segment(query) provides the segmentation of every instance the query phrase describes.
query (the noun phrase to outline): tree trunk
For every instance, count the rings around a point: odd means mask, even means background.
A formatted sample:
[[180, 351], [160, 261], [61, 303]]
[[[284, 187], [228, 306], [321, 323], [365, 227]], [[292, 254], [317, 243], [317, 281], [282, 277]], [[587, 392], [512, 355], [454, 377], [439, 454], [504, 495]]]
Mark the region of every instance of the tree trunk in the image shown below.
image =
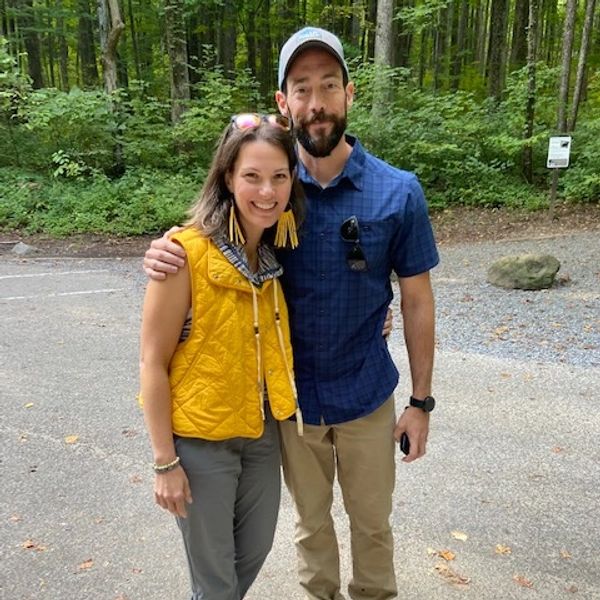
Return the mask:
[[358, 47], [360, 43], [361, 32], [361, 28], [364, 17], [364, 3], [360, 0], [351, 0], [352, 4], [351, 30], [351, 34], [350, 38], [353, 45]]
[[47, 31], [46, 36], [47, 64], [47, 73], [49, 76], [50, 86], [54, 88], [56, 87], [55, 70], [55, 45], [53, 21], [51, 13], [51, 9], [50, 0], [46, 0], [45, 4], [46, 12], [46, 27]]
[[187, 34], [186, 38], [187, 46], [188, 74], [192, 96], [194, 86], [201, 80], [201, 72], [205, 66], [203, 63], [204, 58], [203, 53], [203, 40], [200, 32], [205, 30], [205, 24], [207, 17], [206, 13], [211, 13], [210, 9], [207, 7], [202, 15], [194, 14], [189, 15], [187, 22]]
[[[141, 77], [141, 81], [150, 81], [153, 79], [154, 67], [153, 47], [158, 46], [160, 53], [158, 60], [162, 68], [161, 56], [167, 55], [164, 29], [165, 27], [164, 20], [161, 19], [160, 24], [161, 37], [154, 44], [151, 35], [146, 35], [138, 34], [137, 40], [139, 55], [139, 61]], [[137, 31], [140, 32], [144, 26], [144, 20], [141, 15], [137, 20]]]
[[561, 78], [560, 83], [558, 108], [557, 119], [557, 129], [559, 133], [565, 133], [567, 130], [567, 122], [566, 118], [569, 88], [574, 31], [577, 6], [577, 0], [567, 0], [563, 37]]
[[[279, 49], [285, 42], [299, 27], [300, 22], [299, 17], [299, 9], [298, 0], [281, 0], [279, 9], [280, 21], [276, 29], [276, 34], [273, 35], [273, 39]], [[235, 8], [233, 5], [232, 7], [235, 15]]]
[[263, 98], [269, 98], [272, 94], [275, 88], [273, 64], [273, 57], [270, 24], [270, 0], [262, 0], [261, 5], [262, 13], [259, 18], [258, 28], [259, 38], [259, 50], [260, 62], [259, 79], [260, 91]]
[[511, 67], [516, 69], [520, 68], [526, 64], [528, 49], [527, 29], [529, 17], [529, 0], [516, 0], [512, 34], [512, 39], [510, 59]]
[[554, 49], [556, 44], [558, 24], [557, 21], [558, 13], [557, 4], [557, 0], [546, 0], [545, 13], [545, 28], [540, 40], [546, 44], [546, 61], [550, 67], [556, 65], [555, 58], [555, 53]]
[[479, 72], [483, 75], [485, 75], [486, 67], [486, 40], [488, 36], [488, 16], [489, 0], [478, 0], [476, 23], [476, 38], [475, 59], [479, 66]]
[[374, 58], [376, 64], [387, 66], [391, 66], [393, 59], [392, 29], [393, 17], [393, 0], [377, 0], [377, 6], [376, 29], [375, 37]]
[[[559, 133], [567, 133], [567, 109], [573, 41], [574, 35], [574, 29], [577, 7], [577, 0], [567, 0], [566, 10], [563, 34], [562, 61], [562, 66], [557, 116], [557, 129]], [[549, 206], [549, 215], [551, 219], [555, 219], [555, 203], [558, 183], [559, 169], [553, 169]]]
[[247, 48], [247, 55], [248, 67], [253, 76], [257, 77], [257, 56], [256, 33], [256, 29], [255, 14], [254, 10], [250, 9], [247, 15], [247, 21], [245, 33]]
[[424, 27], [421, 31], [420, 39], [419, 56], [418, 79], [418, 86], [421, 91], [424, 85], [424, 81], [426, 69], [427, 54], [428, 40], [428, 28]]
[[33, 87], [37, 89], [44, 87], [44, 82], [41, 58], [41, 46], [39, 36], [36, 29], [35, 16], [33, 5], [33, 0], [23, 0], [21, 18], [21, 29], [23, 33], [25, 46], [27, 54], [27, 59], [28, 73], [32, 80]]
[[437, 25], [434, 30], [433, 37], [434, 45], [432, 57], [433, 61], [433, 89], [435, 93], [441, 88], [440, 81], [443, 68], [443, 63], [446, 44], [447, 14], [447, 8], [438, 10], [437, 21]]
[[138, 45], [138, 40], [132, 4], [132, 0], [127, 0], [128, 17], [131, 36], [133, 60], [136, 77], [138, 81], [142, 79], [140, 63], [140, 55]]
[[117, 49], [118, 43], [125, 26], [121, 18], [120, 10], [118, 0], [98, 0], [98, 12], [100, 39], [102, 55], [104, 82], [105, 91], [110, 94], [118, 88], [117, 55]]
[[583, 94], [584, 88], [585, 75], [587, 66], [587, 60], [593, 26], [594, 13], [595, 9], [595, 0], [587, 0], [585, 18], [582, 34], [576, 80], [572, 104], [571, 117], [569, 129], [571, 131], [575, 130], [579, 106]]
[[183, 0], [165, 0], [166, 39], [170, 66], [171, 82], [171, 98], [172, 104], [171, 117], [173, 123], [177, 122], [186, 109], [186, 105], [190, 98], [189, 75], [187, 65], [187, 43], [185, 35], [185, 28], [183, 14]]
[[461, 0], [459, 17], [457, 27], [455, 43], [453, 45], [454, 51], [454, 55], [452, 63], [450, 76], [451, 90], [454, 91], [458, 91], [464, 56], [466, 46], [465, 42], [465, 38], [469, 7], [468, 0]]
[[445, 10], [445, 20], [444, 50], [442, 63], [444, 76], [444, 88], [448, 87], [448, 83], [450, 79], [451, 66], [452, 62], [452, 57], [455, 51], [457, 17], [456, 0], [450, 0]]
[[55, 4], [56, 16], [56, 34], [58, 59], [59, 77], [59, 86], [61, 90], [68, 91], [70, 86], [69, 84], [68, 67], [68, 47], [65, 34], [65, 24], [64, 13], [62, 4], [62, 0], [56, 0]]
[[368, 8], [368, 19], [365, 25], [365, 30], [368, 35], [366, 47], [366, 55], [363, 59], [366, 61], [374, 59], [375, 53], [375, 32], [377, 24], [378, 3], [377, 0], [366, 0]]
[[493, 98], [499, 101], [503, 90], [504, 76], [504, 55], [506, 42], [508, 7], [508, 0], [492, 0], [491, 6], [490, 25], [490, 29], [487, 66], [487, 86], [488, 96]]
[[9, 32], [6, 10], [6, 0], [0, 0], [0, 36], [8, 39], [9, 35], [8, 30]]
[[392, 29], [393, 31], [393, 0], [378, 0], [377, 5], [377, 13], [374, 56], [376, 66], [382, 70], [376, 74], [375, 86], [372, 110], [374, 114], [379, 116], [383, 114], [387, 104], [390, 99], [390, 87], [385, 69], [391, 67], [393, 58]]
[[94, 42], [93, 20], [90, 11], [89, 0], [78, 0], [79, 25], [78, 28], [78, 51], [81, 71], [82, 83], [83, 87], [93, 87], [97, 85], [99, 78], [96, 60], [96, 52]]
[[525, 113], [525, 125], [524, 138], [528, 140], [523, 150], [523, 169], [524, 175], [529, 183], [533, 183], [533, 156], [531, 138], [533, 134], [536, 97], [536, 71], [537, 49], [538, 9], [538, 0], [530, 0], [528, 10], [527, 47], [527, 64], [528, 80], [527, 97]]
[[[413, 38], [413, 33], [411, 29], [405, 26], [401, 18], [396, 18], [393, 22], [393, 40], [395, 40], [392, 65], [398, 67], [409, 67], [410, 55]], [[396, 13], [400, 10], [406, 7], [411, 7], [414, 5], [413, 0], [399, 0], [394, 9]]]
[[233, 2], [225, 2], [223, 8], [223, 13], [222, 24], [219, 48], [219, 62], [223, 66], [226, 76], [231, 77], [235, 77], [235, 60], [237, 45], [237, 18], [235, 6]]

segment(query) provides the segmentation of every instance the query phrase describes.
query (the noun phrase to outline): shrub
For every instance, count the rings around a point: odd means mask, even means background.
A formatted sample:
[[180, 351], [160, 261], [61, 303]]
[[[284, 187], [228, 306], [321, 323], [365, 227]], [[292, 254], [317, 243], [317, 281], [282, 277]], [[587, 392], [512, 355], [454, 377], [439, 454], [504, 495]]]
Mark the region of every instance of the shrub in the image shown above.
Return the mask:
[[29, 233], [43, 232], [59, 236], [75, 233], [109, 233], [119, 235], [138, 234], [161, 231], [183, 221], [187, 210], [200, 186], [200, 182], [195, 178], [179, 174], [170, 175], [154, 171], [130, 171], [114, 182], [103, 175], [96, 175], [84, 182], [76, 180], [54, 180], [33, 175], [26, 176], [11, 169], [0, 169], [0, 230], [22, 229]]

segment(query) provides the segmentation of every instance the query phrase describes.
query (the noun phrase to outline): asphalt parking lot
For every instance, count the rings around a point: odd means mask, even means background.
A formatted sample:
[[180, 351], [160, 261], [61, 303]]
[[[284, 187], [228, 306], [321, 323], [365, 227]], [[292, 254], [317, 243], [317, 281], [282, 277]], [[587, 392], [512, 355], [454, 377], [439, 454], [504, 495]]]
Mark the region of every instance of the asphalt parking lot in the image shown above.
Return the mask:
[[[136, 401], [139, 316], [144, 284], [139, 259], [66, 259], [18, 258], [0, 255], [0, 428], [2, 487], [0, 494], [0, 598], [8, 600], [182, 600], [189, 597], [185, 562], [175, 522], [152, 503], [149, 447]], [[393, 518], [399, 597], [408, 600], [445, 600], [464, 596], [479, 600], [535, 598], [553, 600], [568, 598], [600, 599], [600, 359], [600, 326], [600, 277], [575, 279], [568, 293], [582, 295], [593, 320], [582, 324], [581, 356], [554, 361], [527, 349], [527, 337], [509, 352], [487, 352], [472, 341], [452, 345], [452, 332], [441, 327], [435, 374], [436, 411], [433, 416], [428, 455], [416, 464], [398, 466]], [[296, 581], [292, 506], [285, 490], [274, 549], [248, 599], [303, 599]], [[446, 299], [457, 288], [484, 290], [480, 265], [499, 251], [497, 246], [482, 244], [467, 270], [468, 247], [442, 249], [443, 265], [433, 273], [435, 289]], [[333, 506], [341, 544], [343, 580], [349, 581], [349, 533], [340, 497]], [[391, 334], [391, 349], [403, 374], [408, 371], [399, 327]], [[469, 328], [469, 309], [458, 319], [450, 301], [443, 306], [448, 322], [462, 321]], [[597, 257], [598, 237], [590, 233], [582, 242]], [[404, 379], [396, 392], [400, 410], [409, 390]], [[459, 264], [469, 276], [453, 271]], [[580, 255], [574, 252], [572, 273]], [[533, 336], [530, 347], [542, 343]], [[490, 322], [491, 337], [498, 325]]]

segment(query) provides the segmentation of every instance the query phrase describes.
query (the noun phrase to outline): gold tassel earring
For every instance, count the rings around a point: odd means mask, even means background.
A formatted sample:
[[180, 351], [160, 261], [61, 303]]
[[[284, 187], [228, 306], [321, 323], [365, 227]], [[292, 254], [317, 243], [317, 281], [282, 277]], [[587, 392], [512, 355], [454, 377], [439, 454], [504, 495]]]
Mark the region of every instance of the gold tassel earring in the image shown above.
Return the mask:
[[236, 245], [245, 245], [246, 241], [239, 224], [237, 218], [235, 210], [235, 203], [232, 198], [229, 219], [229, 241]]
[[296, 223], [294, 214], [290, 206], [288, 210], [284, 211], [278, 221], [276, 231], [274, 245], [277, 247], [284, 247], [287, 245], [289, 237], [289, 244], [292, 249], [296, 248], [298, 245], [298, 240]]

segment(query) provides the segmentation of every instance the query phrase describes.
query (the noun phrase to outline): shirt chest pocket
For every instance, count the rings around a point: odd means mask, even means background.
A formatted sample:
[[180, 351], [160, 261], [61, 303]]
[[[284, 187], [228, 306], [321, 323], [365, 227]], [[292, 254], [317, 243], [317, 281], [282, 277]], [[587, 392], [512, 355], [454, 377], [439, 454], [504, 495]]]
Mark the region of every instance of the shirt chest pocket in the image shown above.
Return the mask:
[[371, 221], [364, 221], [359, 219], [359, 244], [367, 261], [368, 269], [371, 271], [390, 268], [391, 259], [389, 255], [390, 249], [390, 241], [392, 237], [394, 224], [391, 220]]

